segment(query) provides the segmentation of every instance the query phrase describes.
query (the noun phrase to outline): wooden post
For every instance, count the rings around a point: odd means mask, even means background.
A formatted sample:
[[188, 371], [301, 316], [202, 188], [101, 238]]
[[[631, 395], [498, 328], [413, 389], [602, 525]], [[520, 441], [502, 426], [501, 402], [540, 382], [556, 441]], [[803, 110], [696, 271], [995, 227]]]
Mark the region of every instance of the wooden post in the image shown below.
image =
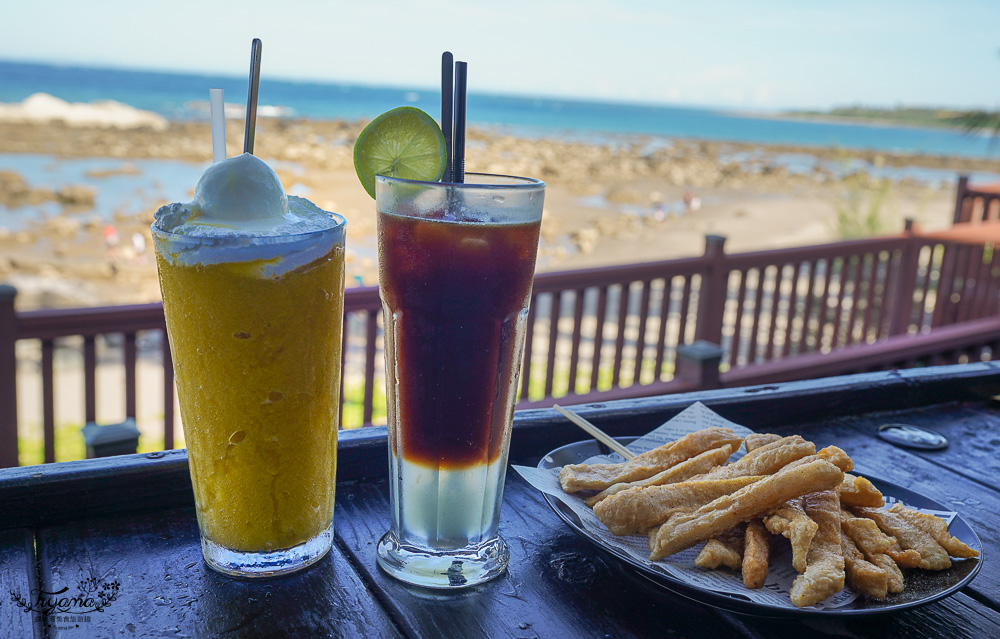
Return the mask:
[[[175, 419], [174, 410], [175, 399], [174, 394], [174, 373], [167, 330], [163, 330], [161, 346], [163, 373], [164, 377], [163, 388], [164, 424], [164, 450], [170, 450], [175, 447], [174, 440]], [[343, 399], [343, 393], [341, 388], [341, 406]]]
[[702, 340], [697, 340], [693, 343], [680, 346], [677, 349], [675, 378], [691, 383], [698, 390], [710, 390], [720, 388], [720, 374], [719, 367], [721, 362], [723, 351], [718, 345]]
[[726, 237], [718, 235], [707, 235], [704, 257], [709, 261], [703, 273], [699, 292], [697, 321], [695, 339], [702, 340], [721, 345], [723, 317], [726, 302], [727, 290], [726, 272], [724, 262], [725, 255], [724, 248]]
[[0, 284], [0, 468], [18, 466], [16, 367], [15, 347], [18, 333], [18, 325], [14, 307], [17, 290], [12, 286]]
[[963, 175], [959, 177], [956, 193], [956, 202], [953, 220], [954, 224], [971, 221], [963, 219], [964, 215], [964, 200], [965, 200], [968, 188], [968, 176]]
[[888, 332], [890, 336], [899, 335], [907, 333], [912, 316], [913, 308], [913, 294], [915, 289], [919, 258], [920, 245], [913, 234], [914, 219], [906, 218], [904, 231], [908, 237], [901, 251], [900, 262], [890, 289], [885, 297], [886, 307], [890, 313]]

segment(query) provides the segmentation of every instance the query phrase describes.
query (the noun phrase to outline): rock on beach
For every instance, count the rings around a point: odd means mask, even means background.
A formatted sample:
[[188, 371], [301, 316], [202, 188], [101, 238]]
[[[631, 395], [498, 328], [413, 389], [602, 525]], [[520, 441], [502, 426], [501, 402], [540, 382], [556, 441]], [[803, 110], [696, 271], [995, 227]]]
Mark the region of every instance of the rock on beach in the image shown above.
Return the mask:
[[88, 185], [68, 185], [56, 190], [45, 188], [32, 188], [21, 175], [15, 172], [0, 170], [0, 205], [12, 208], [34, 205], [49, 201], [56, 201], [64, 206], [79, 209], [94, 208], [98, 188]]
[[93, 127], [122, 129], [145, 128], [161, 131], [168, 129], [168, 121], [156, 113], [140, 110], [119, 102], [109, 100], [97, 101], [90, 103], [70, 103], [46, 93], [34, 93], [20, 103], [8, 104], [0, 104], [0, 121], [39, 124], [62, 122], [69, 126], [78, 127]]

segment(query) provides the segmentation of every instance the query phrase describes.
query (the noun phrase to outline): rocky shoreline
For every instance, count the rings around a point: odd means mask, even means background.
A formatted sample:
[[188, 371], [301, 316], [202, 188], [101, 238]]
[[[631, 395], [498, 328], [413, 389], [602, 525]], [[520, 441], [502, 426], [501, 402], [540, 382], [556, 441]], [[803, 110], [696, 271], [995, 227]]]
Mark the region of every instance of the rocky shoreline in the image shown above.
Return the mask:
[[[470, 170], [483, 171], [497, 170], [557, 179], [568, 184], [604, 180], [625, 180], [648, 175], [663, 176], [678, 186], [697, 180], [696, 186], [726, 187], [728, 181], [748, 176], [780, 176], [781, 171], [774, 162], [763, 160], [747, 164], [723, 160], [724, 156], [750, 151], [805, 154], [827, 161], [858, 160], [876, 166], [908, 166], [969, 172], [976, 171], [1000, 173], [1000, 159], [978, 158], [774, 144], [768, 145], [673, 138], [669, 146], [648, 150], [653, 136], [619, 136], [620, 143], [600, 144], [521, 138], [473, 127], [468, 136]], [[199, 122], [172, 122], [162, 130], [145, 127], [115, 131], [100, 127], [84, 127], [58, 121], [42, 124], [0, 122], [0, 153], [37, 153], [77, 157], [150, 158], [201, 162], [212, 156], [210, 125]], [[366, 121], [265, 119], [259, 121], [256, 151], [260, 156], [288, 162], [305, 162], [317, 168], [336, 169], [353, 167], [351, 148]], [[227, 142], [231, 152], [243, 146], [241, 122], [229, 120]]]
[[[468, 136], [467, 171], [535, 176], [548, 184], [539, 271], [679, 257], [700, 253], [705, 233], [728, 234], [730, 250], [752, 250], [836, 240], [835, 218], [848, 190], [868, 192], [881, 183], [864, 169], [846, 173], [831, 169], [831, 163], [850, 161], [863, 167], [917, 167], [958, 172], [1000, 172], [1000, 160], [945, 157], [674, 139], [669, 142], [648, 136], [618, 137], [604, 144], [520, 138], [489, 130], [471, 129]], [[18, 308], [136, 303], [159, 299], [155, 271], [146, 247], [153, 210], [94, 211], [94, 197], [105, 175], [87, 173], [86, 183], [39, 190], [10, 167], [0, 167], [0, 207], [31, 207], [47, 201], [60, 204], [62, 213], [16, 231], [0, 226], [0, 280], [19, 287]], [[343, 213], [348, 220], [349, 285], [376, 283], [373, 204], [354, 177], [352, 144], [365, 122], [263, 119], [258, 122], [255, 152], [266, 160], [293, 165], [278, 171], [287, 189], [303, 189], [318, 206]], [[59, 158], [121, 158], [121, 168], [103, 171], [109, 174], [137, 171], [127, 160], [156, 159], [203, 163], [212, 156], [210, 129], [206, 122], [171, 122], [162, 128], [114, 129], [55, 121], [44, 124], [0, 122], [0, 154], [42, 154]], [[914, 217], [931, 226], [948, 222], [954, 184], [930, 185], [907, 178], [892, 181], [886, 214], [888, 231], [899, 229], [903, 217]], [[818, 160], [808, 171], [790, 171], [776, 156], [789, 153], [802, 154]], [[227, 126], [230, 153], [242, 146], [242, 127], [233, 119]], [[119, 239], [111, 246], [107, 234], [110, 221]], [[190, 191], [169, 196], [176, 201], [188, 200]], [[702, 202], [698, 211], [689, 206], [692, 198]]]

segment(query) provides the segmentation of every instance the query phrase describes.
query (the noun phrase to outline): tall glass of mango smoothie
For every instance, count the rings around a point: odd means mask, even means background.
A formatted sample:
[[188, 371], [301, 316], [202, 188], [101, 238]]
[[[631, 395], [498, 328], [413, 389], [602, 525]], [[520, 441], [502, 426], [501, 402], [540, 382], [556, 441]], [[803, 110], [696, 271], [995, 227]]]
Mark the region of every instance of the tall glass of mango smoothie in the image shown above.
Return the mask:
[[212, 164], [199, 181], [193, 203], [164, 206], [151, 226], [205, 561], [214, 569], [236, 576], [269, 576], [296, 571], [322, 558], [331, 548], [337, 449], [343, 305], [345, 219], [321, 210], [305, 199], [287, 196], [273, 170], [253, 155], [245, 154]]

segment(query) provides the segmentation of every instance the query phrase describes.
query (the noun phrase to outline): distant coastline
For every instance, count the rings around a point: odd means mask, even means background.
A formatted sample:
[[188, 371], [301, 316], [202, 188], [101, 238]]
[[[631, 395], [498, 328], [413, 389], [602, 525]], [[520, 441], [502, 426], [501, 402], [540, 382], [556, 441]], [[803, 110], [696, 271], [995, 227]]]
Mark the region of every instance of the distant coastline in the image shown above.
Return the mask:
[[837, 107], [827, 110], [792, 110], [779, 112], [775, 117], [816, 122], [854, 124], [911, 128], [940, 129], [962, 132], [962, 126], [952, 121], [965, 112], [954, 109], [914, 107], [883, 108], [859, 106], [848, 107]]
[[[666, 143], [676, 139], [838, 149], [973, 158], [995, 160], [1000, 152], [980, 136], [967, 136], [955, 128], [900, 126], [899, 118], [865, 119], [835, 112], [749, 112], [730, 109], [647, 105], [580, 100], [486, 94], [472, 91], [469, 96], [469, 124], [520, 137], [601, 143], [623, 136], [659, 139]], [[227, 102], [235, 106], [245, 101], [245, 78], [193, 74], [64, 66], [0, 61], [0, 103], [18, 103], [39, 91], [73, 104], [110, 100], [159, 115], [173, 122], [205, 122], [208, 86], [224, 88]], [[437, 91], [411, 87], [383, 87], [261, 78], [260, 106], [288, 118], [318, 121], [367, 120], [399, 104], [409, 104], [436, 115], [440, 105]]]

